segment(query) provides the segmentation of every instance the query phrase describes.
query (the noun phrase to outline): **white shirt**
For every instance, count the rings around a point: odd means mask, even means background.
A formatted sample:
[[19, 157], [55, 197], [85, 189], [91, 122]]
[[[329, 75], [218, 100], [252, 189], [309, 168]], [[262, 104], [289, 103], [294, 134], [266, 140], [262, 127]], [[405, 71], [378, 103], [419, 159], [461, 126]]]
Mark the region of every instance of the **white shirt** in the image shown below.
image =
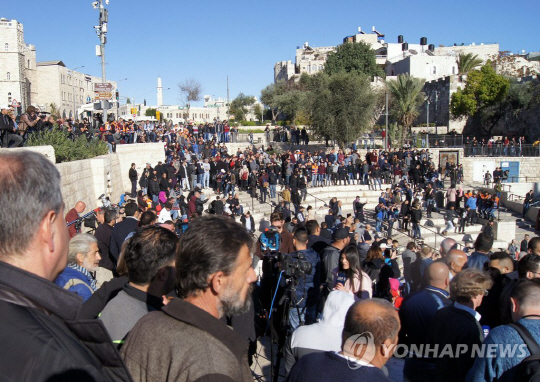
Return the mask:
[[158, 223], [163, 223], [167, 221], [172, 220], [171, 216], [170, 211], [165, 208], [163, 208], [160, 213], [158, 219]]

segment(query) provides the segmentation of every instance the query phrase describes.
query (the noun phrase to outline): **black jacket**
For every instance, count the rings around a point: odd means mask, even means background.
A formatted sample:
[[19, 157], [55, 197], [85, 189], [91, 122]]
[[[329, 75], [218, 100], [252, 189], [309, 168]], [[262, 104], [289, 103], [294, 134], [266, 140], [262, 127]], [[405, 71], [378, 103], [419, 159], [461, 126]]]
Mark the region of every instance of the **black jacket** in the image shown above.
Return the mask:
[[[249, 217], [251, 224], [251, 228], [250, 232], [255, 232], [256, 229], [253, 216], [251, 214]], [[246, 216], [247, 215], [243, 214], [240, 219], [240, 221], [245, 228], [246, 226]]]
[[136, 170], [132, 168], [130, 168], [129, 173], [129, 177], [130, 181], [137, 181], [138, 175]]
[[101, 258], [99, 262], [99, 266], [107, 269], [112, 271], [114, 268], [115, 259], [110, 258], [110, 248], [111, 236], [113, 227], [107, 224], [100, 224], [96, 229], [94, 235], [98, 241], [98, 247], [100, 252]]
[[115, 348], [102, 323], [98, 320], [79, 320], [79, 314], [83, 300], [75, 294], [69, 292], [40, 277], [9, 265], [0, 261], [0, 330], [2, 362], [0, 362], [0, 373], [2, 380], [17, 381], [131, 381], [128, 371]]
[[121, 247], [129, 233], [130, 233], [136, 230], [138, 226], [138, 220], [134, 218], [130, 217], [126, 217], [122, 222], [116, 224], [113, 228], [111, 236], [110, 251], [110, 255], [117, 261], [119, 256]]
[[[437, 369], [437, 373], [440, 381], [463, 381], [468, 371], [472, 366], [475, 359], [472, 355], [473, 345], [480, 346], [484, 338], [482, 328], [477, 320], [470, 313], [463, 310], [457, 309], [453, 304], [439, 310], [436, 314], [428, 333], [427, 342], [433, 350], [437, 344], [441, 356], [435, 359]], [[459, 357], [450, 358], [448, 354], [442, 356], [442, 350], [447, 344], [451, 346], [452, 351], [456, 351], [458, 345], [466, 345], [466, 352], [461, 352]]]

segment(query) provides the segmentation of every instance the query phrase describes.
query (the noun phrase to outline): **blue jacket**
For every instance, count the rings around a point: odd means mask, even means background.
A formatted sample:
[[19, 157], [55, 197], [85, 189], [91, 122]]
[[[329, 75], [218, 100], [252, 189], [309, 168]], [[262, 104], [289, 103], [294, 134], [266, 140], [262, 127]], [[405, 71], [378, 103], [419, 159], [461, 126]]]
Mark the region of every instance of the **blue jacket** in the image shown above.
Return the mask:
[[91, 280], [86, 276], [82, 273], [72, 268], [66, 267], [58, 277], [55, 281], [55, 284], [65, 289], [78, 295], [83, 298], [83, 301], [85, 301], [92, 296], [93, 290], [91, 287]]
[[406, 297], [403, 302], [400, 309], [399, 314], [401, 321], [401, 329], [399, 334], [400, 338], [399, 342], [408, 345], [418, 345], [425, 344], [427, 340], [427, 336], [436, 314], [438, 310], [451, 304], [449, 297], [449, 293], [445, 290], [430, 286], [424, 289], [414, 293]]
[[470, 210], [476, 210], [477, 206], [477, 198], [475, 197], [469, 197], [467, 200], [466, 206], [468, 206], [472, 209]]
[[479, 252], [475, 251], [468, 258], [466, 267], [469, 268], [474, 268], [480, 270], [484, 270], [484, 264], [489, 262], [489, 258], [486, 254]]
[[[494, 354], [490, 352], [490, 356], [477, 356], [474, 363], [467, 376], [467, 381], [489, 381], [496, 380], [500, 382], [514, 381], [515, 371], [517, 365], [524, 359], [530, 355], [530, 351], [516, 331], [511, 327], [507, 325], [501, 325], [491, 330], [488, 336], [482, 343], [490, 348], [495, 348]], [[540, 320], [536, 319], [525, 319], [517, 320], [528, 329], [537, 342], [540, 342]], [[500, 353], [506, 352], [505, 356]]]

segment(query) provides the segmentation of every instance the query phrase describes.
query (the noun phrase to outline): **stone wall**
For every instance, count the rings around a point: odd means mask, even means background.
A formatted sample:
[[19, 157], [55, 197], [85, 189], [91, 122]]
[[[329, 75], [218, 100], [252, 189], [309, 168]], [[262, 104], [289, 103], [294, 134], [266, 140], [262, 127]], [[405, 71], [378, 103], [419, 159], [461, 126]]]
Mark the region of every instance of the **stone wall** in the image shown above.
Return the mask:
[[465, 182], [481, 182], [486, 171], [492, 172], [495, 167], [500, 167], [502, 162], [511, 162], [518, 161], [520, 162], [519, 173], [519, 178], [517, 182], [523, 182], [527, 183], [539, 181], [540, 179], [540, 157], [464, 157], [460, 155], [460, 163], [463, 163]]
[[[64, 200], [67, 209], [72, 208], [78, 200], [84, 201], [87, 206], [86, 212], [98, 207], [102, 204], [97, 198], [104, 193], [114, 202], [118, 202], [121, 194], [132, 189], [128, 174], [131, 163], [135, 163], [138, 174], [140, 175], [147, 162], [154, 166], [160, 161], [165, 161], [164, 148], [162, 143], [148, 143], [146, 144], [138, 144], [118, 145], [116, 153], [101, 156], [84, 160], [55, 164], [61, 175], [61, 187]], [[55, 161], [54, 149], [50, 145], [41, 147], [32, 147], [21, 149], [8, 149], [12, 150], [30, 150], [42, 153], [51, 161]]]

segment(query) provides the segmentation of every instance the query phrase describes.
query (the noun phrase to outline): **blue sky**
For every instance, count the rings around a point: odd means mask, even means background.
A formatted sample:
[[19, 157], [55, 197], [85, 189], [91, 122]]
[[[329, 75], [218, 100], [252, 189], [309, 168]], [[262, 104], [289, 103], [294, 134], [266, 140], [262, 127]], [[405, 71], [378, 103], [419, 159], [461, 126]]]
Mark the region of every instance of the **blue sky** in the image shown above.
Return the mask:
[[[340, 1], [336, 0], [255, 1], [239, 0], [224, 1], [162, 0], [149, 1], [135, 0], [110, 0], [108, 43], [106, 49], [107, 77], [114, 80], [129, 79], [119, 82], [120, 93], [141, 103], [143, 99], [155, 105], [157, 76], [162, 76], [164, 91], [164, 104], [180, 103], [178, 83], [192, 77], [202, 84], [204, 94], [226, 97], [228, 74], [231, 100], [240, 92], [260, 96], [260, 90], [273, 81], [273, 67], [276, 61], [294, 60], [295, 48], [307, 41], [313, 46], [338, 45], [345, 36], [355, 34], [358, 26], [369, 32], [374, 25], [391, 42], [397, 42], [397, 35], [402, 34], [408, 42], [417, 43], [422, 36], [428, 37], [428, 43], [450, 45], [454, 43], [499, 43], [501, 51], [540, 51], [540, 24], [538, 20], [540, 0], [526, 0], [515, 2], [496, 0], [449, 1], [441, 0]], [[24, 23], [26, 43], [36, 44], [38, 61], [61, 60], [70, 68], [85, 65], [80, 71], [97, 76], [101, 75], [100, 59], [95, 56], [95, 46], [98, 42], [93, 26], [98, 24], [98, 12], [91, 7], [92, 0], [2, 0], [0, 16]]]

